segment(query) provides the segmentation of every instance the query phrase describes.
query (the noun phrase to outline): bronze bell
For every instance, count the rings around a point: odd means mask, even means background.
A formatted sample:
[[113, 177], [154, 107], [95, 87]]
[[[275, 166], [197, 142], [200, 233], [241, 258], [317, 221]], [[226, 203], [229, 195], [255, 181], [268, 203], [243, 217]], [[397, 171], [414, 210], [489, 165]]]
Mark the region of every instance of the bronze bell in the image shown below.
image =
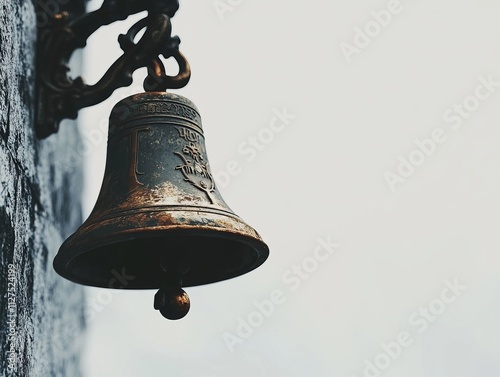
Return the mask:
[[208, 162], [199, 112], [193, 103], [185, 97], [165, 92], [146, 92], [126, 98], [115, 105], [110, 116], [107, 159], [102, 187], [93, 211], [80, 228], [63, 243], [54, 261], [54, 268], [62, 276], [76, 283], [99, 287], [130, 289], [158, 289], [154, 305], [166, 318], [175, 319], [183, 317], [189, 309], [189, 298], [181, 288], [211, 283], [242, 275], [256, 268], [266, 260], [270, 251], [257, 232], [236, 215], [225, 203], [216, 187]]

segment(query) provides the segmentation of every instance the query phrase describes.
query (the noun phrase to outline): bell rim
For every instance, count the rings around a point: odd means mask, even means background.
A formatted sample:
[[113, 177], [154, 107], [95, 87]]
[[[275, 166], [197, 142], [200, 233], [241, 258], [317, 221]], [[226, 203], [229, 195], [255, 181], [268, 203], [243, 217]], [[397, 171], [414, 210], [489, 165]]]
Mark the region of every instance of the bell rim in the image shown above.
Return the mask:
[[269, 247], [260, 237], [258, 238], [236, 232], [232, 232], [227, 230], [215, 232], [213, 227], [196, 227], [196, 229], [188, 228], [184, 226], [175, 226], [169, 225], [168, 229], [164, 229], [160, 226], [156, 229], [152, 228], [146, 232], [142, 231], [124, 233], [108, 234], [106, 239], [92, 247], [85, 247], [75, 248], [71, 250], [64, 250], [70, 247], [73, 240], [78, 231], [63, 242], [57, 254], [53, 260], [53, 268], [58, 274], [66, 279], [75, 283], [93, 287], [136, 290], [158, 289], [160, 285], [154, 285], [142, 287], [129, 287], [123, 286], [118, 288], [79, 277], [71, 270], [70, 264], [75, 262], [78, 258], [101, 247], [118, 244], [134, 240], [161, 238], [167, 236], [171, 233], [182, 236], [197, 237], [206, 237], [216, 239], [228, 239], [244, 244], [252, 249], [255, 256], [253, 263], [245, 266], [232, 274], [228, 274], [224, 277], [216, 280], [193, 284], [183, 284], [182, 287], [191, 287], [216, 283], [244, 275], [261, 266], [269, 258]]

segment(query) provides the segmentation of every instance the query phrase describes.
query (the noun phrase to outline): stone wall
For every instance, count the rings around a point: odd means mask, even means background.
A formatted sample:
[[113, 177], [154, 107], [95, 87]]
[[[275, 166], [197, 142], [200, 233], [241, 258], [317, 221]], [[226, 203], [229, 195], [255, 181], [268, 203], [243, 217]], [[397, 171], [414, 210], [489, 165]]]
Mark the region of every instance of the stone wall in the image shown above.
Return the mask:
[[82, 342], [84, 296], [82, 288], [58, 276], [52, 268], [52, 260], [64, 238], [74, 231], [81, 221], [80, 201], [82, 182], [82, 168], [66, 162], [70, 152], [80, 147], [78, 134], [74, 122], [64, 122], [59, 133], [43, 140], [37, 140], [34, 130], [35, 90], [35, 52], [37, 29], [37, 9], [34, 1], [20, 0], [0, 0], [0, 251], [0, 311], [1, 319], [0, 342], [0, 376], [65, 376], [80, 377], [79, 358]]

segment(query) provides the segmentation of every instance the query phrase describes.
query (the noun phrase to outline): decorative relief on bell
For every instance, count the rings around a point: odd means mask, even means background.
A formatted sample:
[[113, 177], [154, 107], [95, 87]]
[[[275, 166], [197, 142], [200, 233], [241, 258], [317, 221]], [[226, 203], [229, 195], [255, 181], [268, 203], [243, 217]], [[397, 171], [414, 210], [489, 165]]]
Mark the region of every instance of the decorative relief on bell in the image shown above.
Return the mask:
[[198, 122], [200, 117], [198, 113], [192, 109], [182, 104], [178, 103], [144, 103], [131, 106], [128, 114], [131, 118], [136, 117], [147, 115], [171, 115], [191, 120], [191, 121]]
[[144, 127], [142, 128], [137, 128], [130, 130], [123, 135], [121, 139], [128, 138], [130, 143], [130, 151], [131, 155], [129, 171], [128, 176], [129, 188], [133, 189], [143, 185], [143, 183], [139, 181], [138, 176], [145, 173], [138, 170], [139, 141], [139, 135], [141, 132], [150, 131], [150, 127]]
[[185, 177], [185, 181], [190, 183], [197, 188], [205, 192], [211, 204], [215, 203], [212, 193], [215, 191], [215, 183], [209, 167], [209, 163], [204, 161], [199, 142], [199, 134], [186, 128], [176, 127], [180, 137], [186, 141], [186, 143], [182, 149], [182, 154], [178, 152], [173, 153], [182, 159], [184, 164], [176, 166], [175, 170], [180, 170]]

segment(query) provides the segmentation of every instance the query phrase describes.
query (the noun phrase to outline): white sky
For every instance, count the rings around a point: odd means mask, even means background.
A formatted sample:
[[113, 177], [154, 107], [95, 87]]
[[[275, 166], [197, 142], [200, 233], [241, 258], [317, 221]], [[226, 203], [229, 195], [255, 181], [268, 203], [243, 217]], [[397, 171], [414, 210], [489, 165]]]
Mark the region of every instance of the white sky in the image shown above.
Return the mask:
[[[230, 207], [260, 232], [272, 251], [268, 260], [258, 270], [225, 282], [187, 289], [192, 305], [187, 317], [179, 321], [167, 321], [152, 307], [154, 291], [127, 292], [87, 289], [89, 302], [98, 302], [87, 336], [83, 367], [87, 376], [225, 376], [457, 377], [500, 376], [500, 264], [499, 251], [500, 173], [500, 4], [493, 0], [417, 0], [354, 2], [342, 1], [220, 0], [233, 9], [219, 16], [212, 1], [181, 1], [181, 8], [173, 20], [173, 33], [182, 39], [181, 48], [194, 70], [189, 86], [175, 92], [192, 99], [201, 111], [212, 172], [219, 173], [234, 159], [241, 171], [219, 188]], [[144, 72], [139, 72], [132, 88], [121, 89], [110, 100], [80, 113], [81, 137], [97, 140], [84, 157], [88, 160], [85, 212], [87, 216], [97, 196], [103, 174], [106, 145], [98, 140], [99, 124], [105, 124], [111, 107], [120, 99], [141, 89]], [[87, 82], [95, 82], [120, 53], [116, 37], [130, 22], [105, 28], [90, 39], [85, 61]], [[241, 319], [259, 324], [248, 337], [228, 347], [227, 334], [236, 335]], [[347, 59], [340, 46], [353, 45], [357, 28], [373, 33], [369, 40]], [[278, 110], [295, 116], [280, 133], [265, 131]], [[329, 237], [340, 245], [326, 260], [314, 262], [315, 251]], [[268, 317], [258, 316], [255, 301], [262, 302], [279, 293], [281, 298]], [[254, 135], [264, 147], [262, 151], [242, 152]], [[387, 8], [394, 12], [384, 28], [376, 25], [376, 16], [382, 22]], [[294, 265], [309, 271], [308, 275], [294, 275]], [[426, 145], [428, 156], [418, 149], [415, 139]], [[418, 167], [400, 162], [411, 158]], [[394, 192], [386, 180], [390, 174]]]

